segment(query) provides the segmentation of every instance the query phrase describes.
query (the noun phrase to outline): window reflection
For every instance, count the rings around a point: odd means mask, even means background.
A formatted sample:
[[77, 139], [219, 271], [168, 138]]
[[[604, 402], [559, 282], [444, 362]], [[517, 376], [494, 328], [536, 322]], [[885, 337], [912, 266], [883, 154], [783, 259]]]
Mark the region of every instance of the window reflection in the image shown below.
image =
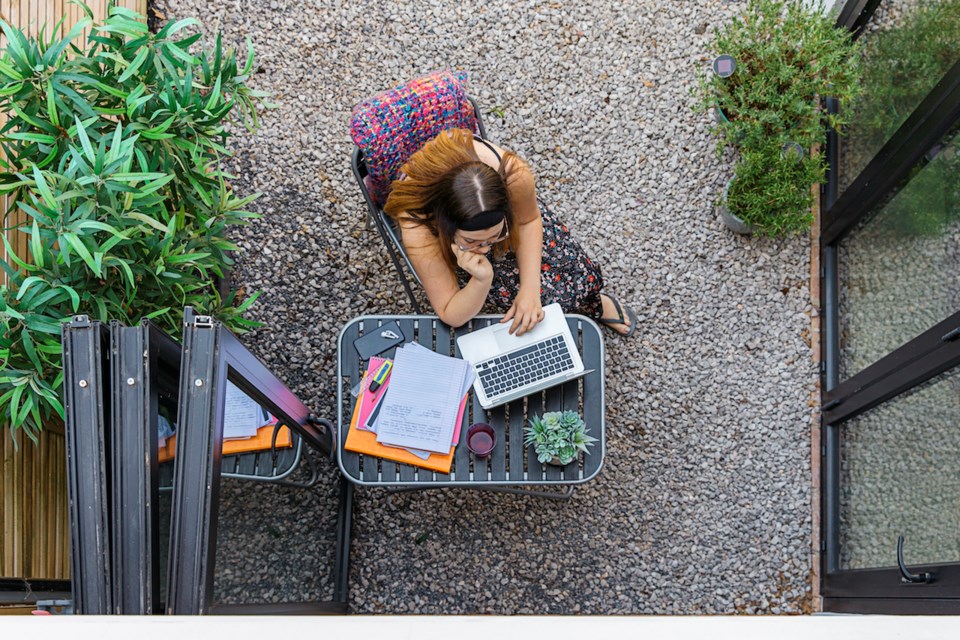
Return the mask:
[[895, 566], [897, 536], [905, 535], [904, 558], [908, 565], [960, 561], [960, 427], [960, 370], [955, 369], [842, 425], [841, 431], [840, 524], [840, 565], [843, 570]]
[[848, 235], [839, 245], [840, 273], [840, 365], [841, 380], [851, 376], [946, 318], [960, 310], [960, 149], [960, 135], [953, 133], [927, 155], [929, 160], [915, 168], [904, 187]]
[[852, 109], [851, 124], [845, 133], [839, 175], [841, 191], [849, 185], [943, 76], [960, 58], [960, 0], [884, 0], [873, 15], [864, 33], [864, 93]]

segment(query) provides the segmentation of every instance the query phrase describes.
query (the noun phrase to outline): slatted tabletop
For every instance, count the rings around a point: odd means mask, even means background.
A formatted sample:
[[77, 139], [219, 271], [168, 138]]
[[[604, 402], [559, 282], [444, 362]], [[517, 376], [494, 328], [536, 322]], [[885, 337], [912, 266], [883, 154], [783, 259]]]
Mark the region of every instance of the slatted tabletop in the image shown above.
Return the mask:
[[[303, 442], [296, 433], [292, 433], [291, 447], [278, 448], [275, 455], [269, 450], [227, 455], [222, 457], [220, 473], [224, 477], [271, 482], [278, 482], [284, 480], [294, 472], [299, 464], [302, 454]], [[159, 464], [159, 489], [168, 490], [172, 488], [174, 468], [173, 459]]]
[[[354, 340], [388, 322], [397, 321], [407, 338], [444, 355], [461, 357], [456, 342], [457, 336], [499, 321], [502, 316], [480, 316], [461, 328], [453, 329], [434, 316], [400, 316], [364, 316], [353, 319], [342, 329], [338, 341], [338, 435], [337, 459], [340, 469], [349, 480], [361, 485], [421, 487], [442, 486], [474, 486], [571, 485], [585, 482], [598, 475], [603, 463], [605, 446], [604, 429], [604, 349], [599, 327], [591, 319], [578, 315], [567, 315], [566, 319], [579, 346], [585, 368], [593, 371], [580, 378], [487, 411], [480, 406], [475, 393], [471, 388], [450, 475], [349, 451], [343, 449], [356, 400], [349, 391], [359, 383], [366, 369], [367, 361], [360, 359], [353, 345]], [[598, 440], [587, 453], [563, 467], [539, 463], [532, 446], [524, 446], [523, 426], [530, 415], [559, 410], [578, 410], [588, 427], [590, 434]], [[466, 447], [467, 426], [477, 422], [488, 422], [496, 431], [496, 447], [487, 459], [476, 458]], [[379, 355], [393, 359], [394, 348]]]

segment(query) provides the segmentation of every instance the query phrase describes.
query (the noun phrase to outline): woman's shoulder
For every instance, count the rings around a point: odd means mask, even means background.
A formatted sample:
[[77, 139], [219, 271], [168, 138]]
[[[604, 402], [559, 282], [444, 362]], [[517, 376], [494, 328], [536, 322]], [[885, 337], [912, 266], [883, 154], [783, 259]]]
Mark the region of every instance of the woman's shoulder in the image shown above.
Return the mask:
[[401, 232], [404, 246], [408, 249], [424, 249], [436, 246], [439, 244], [436, 236], [431, 229], [428, 224], [414, 220], [408, 217], [402, 217], [397, 221]]

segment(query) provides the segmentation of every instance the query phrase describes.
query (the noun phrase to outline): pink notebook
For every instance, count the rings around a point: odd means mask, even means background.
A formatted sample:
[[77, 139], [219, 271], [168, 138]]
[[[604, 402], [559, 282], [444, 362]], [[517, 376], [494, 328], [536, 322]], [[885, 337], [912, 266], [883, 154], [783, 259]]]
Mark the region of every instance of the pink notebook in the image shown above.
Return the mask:
[[[361, 384], [360, 407], [357, 423], [357, 429], [368, 431], [367, 422], [371, 414], [382, 399], [388, 386], [392, 370], [388, 372], [383, 383], [375, 393], [369, 393], [369, 381], [377, 370], [386, 359], [375, 357], [370, 358], [367, 371], [365, 373]], [[469, 391], [462, 400], [458, 414], [452, 440], [453, 445], [458, 444], [467, 399]]]

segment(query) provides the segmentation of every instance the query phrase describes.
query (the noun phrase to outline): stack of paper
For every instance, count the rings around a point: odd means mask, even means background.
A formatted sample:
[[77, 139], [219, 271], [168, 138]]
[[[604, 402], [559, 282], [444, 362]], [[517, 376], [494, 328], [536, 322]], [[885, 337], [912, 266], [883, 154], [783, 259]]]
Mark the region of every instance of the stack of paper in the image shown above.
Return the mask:
[[388, 392], [382, 401], [376, 426], [377, 442], [387, 445], [440, 453], [449, 452], [456, 425], [462, 398], [474, 382], [474, 369], [466, 361], [438, 354], [414, 342], [397, 349]]
[[265, 425], [266, 420], [260, 405], [254, 400], [245, 394], [231, 382], [227, 381], [224, 411], [224, 423], [223, 439], [227, 440], [251, 438], [256, 436], [259, 428]]
[[[292, 447], [291, 431], [285, 425], [279, 429], [275, 439], [273, 433], [277, 420], [262, 409], [260, 405], [232, 383], [227, 381], [224, 409], [222, 454], [227, 455], [252, 451], [269, 450], [273, 445], [278, 449]], [[161, 415], [158, 422], [158, 456], [160, 463], [175, 458], [176, 444], [176, 425], [169, 422]]]

